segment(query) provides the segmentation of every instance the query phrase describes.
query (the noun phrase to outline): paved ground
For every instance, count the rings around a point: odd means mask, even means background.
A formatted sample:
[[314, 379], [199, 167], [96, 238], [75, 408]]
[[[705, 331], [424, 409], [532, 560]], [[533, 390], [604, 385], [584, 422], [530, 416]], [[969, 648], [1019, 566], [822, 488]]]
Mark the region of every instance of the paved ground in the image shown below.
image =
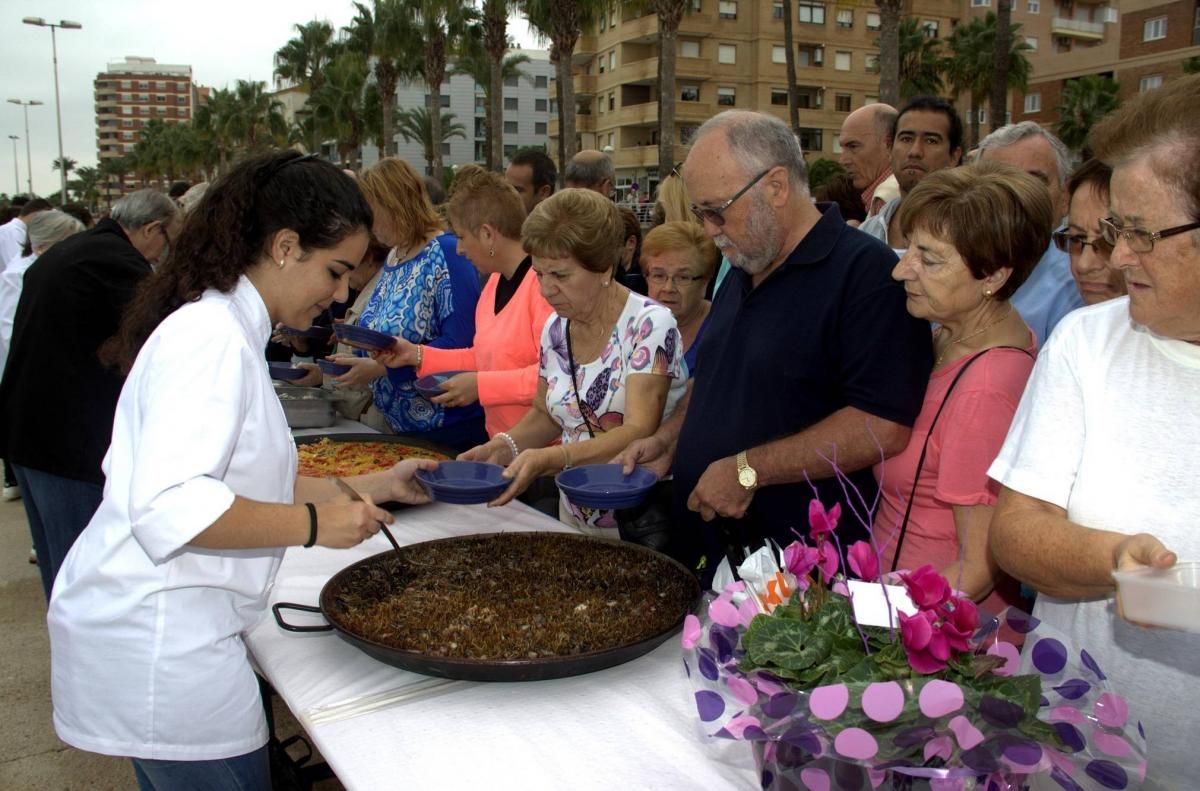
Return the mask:
[[[45, 623], [45, 603], [36, 566], [27, 563], [31, 544], [23, 506], [18, 502], [0, 502], [0, 702], [0, 789], [19, 791], [79, 791], [84, 789], [109, 790], [137, 788], [129, 761], [73, 750], [57, 739], [52, 727], [49, 685], [49, 646]], [[300, 729], [284, 706], [276, 705], [277, 731], [283, 739]], [[343, 787], [334, 779], [314, 786], [319, 791], [338, 791]]]

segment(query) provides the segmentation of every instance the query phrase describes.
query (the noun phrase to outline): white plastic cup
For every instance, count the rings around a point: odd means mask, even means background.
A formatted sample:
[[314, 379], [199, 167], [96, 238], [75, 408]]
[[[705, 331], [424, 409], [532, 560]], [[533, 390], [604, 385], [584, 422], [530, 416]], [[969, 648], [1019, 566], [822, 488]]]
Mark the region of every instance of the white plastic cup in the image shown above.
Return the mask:
[[1135, 622], [1191, 632], [1200, 633], [1200, 561], [1177, 562], [1173, 567], [1163, 570], [1146, 568], [1127, 571], [1113, 571], [1118, 588], [1118, 595], [1125, 619]]

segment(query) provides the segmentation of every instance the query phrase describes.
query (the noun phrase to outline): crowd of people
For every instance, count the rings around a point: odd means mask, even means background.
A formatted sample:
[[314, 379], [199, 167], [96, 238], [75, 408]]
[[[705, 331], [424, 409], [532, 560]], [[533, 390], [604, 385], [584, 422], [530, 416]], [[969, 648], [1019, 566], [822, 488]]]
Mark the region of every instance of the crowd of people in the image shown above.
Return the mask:
[[[377, 430], [424, 438], [467, 459], [502, 464], [510, 486], [490, 506], [522, 497], [584, 532], [617, 538], [628, 515], [544, 498], [549, 477], [577, 464], [643, 465], [671, 482], [666, 550], [708, 582], [717, 564], [767, 540], [789, 544], [814, 498], [848, 508], [841, 544], [870, 540], [886, 570], [932, 565], [989, 613], [1022, 605], [1084, 647], [1125, 695], [1149, 740], [1148, 788], [1182, 787], [1188, 777], [1187, 729], [1200, 673], [1200, 637], [1126, 622], [1114, 608], [1112, 571], [1199, 558], [1196, 436], [1200, 435], [1200, 120], [1176, 110], [1200, 101], [1200, 77], [1184, 77], [1131, 101], [1093, 129], [1082, 164], [1053, 134], [1030, 122], [1001, 127], [964, 152], [962, 123], [952, 103], [919, 96], [898, 109], [875, 103], [847, 115], [840, 137], [844, 175], [813, 196], [797, 136], [774, 115], [724, 111], [697, 129], [685, 161], [662, 175], [649, 233], [614, 203], [614, 163], [602, 151], [581, 151], [562, 172], [542, 151], [520, 151], [502, 174], [465, 166], [443, 197], [406, 162], [389, 157], [357, 174], [291, 151], [255, 156], [177, 200], [151, 189], [129, 194], [93, 227], [32, 201], [0, 231], [5, 268], [0, 279], [0, 451], [24, 500], [49, 606], [56, 730], [67, 743], [133, 759], [141, 787], [268, 788], [264, 721], [240, 632], [259, 615], [285, 547], [355, 545], [394, 519], [373, 501], [424, 502], [412, 462], [347, 481], [366, 501], [353, 501], [328, 481], [297, 477], [295, 450], [264, 364], [268, 342], [311, 369], [303, 384], [341, 389], [345, 414]], [[287, 333], [338, 320], [391, 335], [392, 346], [369, 353]], [[454, 371], [432, 398], [416, 390], [418, 377]], [[342, 375], [323, 375], [312, 356], [349, 366]]]

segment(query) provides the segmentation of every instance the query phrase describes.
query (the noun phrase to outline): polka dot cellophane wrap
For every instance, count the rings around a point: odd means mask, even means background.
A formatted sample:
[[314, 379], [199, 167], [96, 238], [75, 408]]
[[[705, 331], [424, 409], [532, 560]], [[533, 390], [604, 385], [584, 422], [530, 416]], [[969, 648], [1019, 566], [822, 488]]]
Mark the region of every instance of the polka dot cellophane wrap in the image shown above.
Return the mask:
[[938, 791], [1018, 791], [1039, 775], [1039, 788], [1094, 791], [1138, 788], [1146, 776], [1145, 743], [1140, 724], [1129, 719], [1127, 705], [1083, 646], [1070, 646], [1060, 634], [1026, 614], [1011, 608], [979, 630], [971, 641], [977, 652], [999, 655], [1008, 661], [994, 672], [1002, 675], [1022, 672], [1018, 649], [1003, 637], [1023, 634], [1029, 672], [1041, 675], [1042, 693], [1038, 718], [1055, 730], [1058, 744], [1040, 743], [1028, 736], [1023, 712], [1018, 706], [929, 675], [898, 681], [833, 684], [807, 690], [792, 689], [766, 671], [740, 672], [741, 639], [753, 613], [742, 612], [734, 621], [722, 610], [713, 621], [707, 605], [721, 600], [712, 597], [703, 605], [703, 618], [690, 617], [683, 634], [684, 661], [702, 728], [711, 737], [747, 741], [760, 772], [762, 789], [826, 791], [904, 788]]

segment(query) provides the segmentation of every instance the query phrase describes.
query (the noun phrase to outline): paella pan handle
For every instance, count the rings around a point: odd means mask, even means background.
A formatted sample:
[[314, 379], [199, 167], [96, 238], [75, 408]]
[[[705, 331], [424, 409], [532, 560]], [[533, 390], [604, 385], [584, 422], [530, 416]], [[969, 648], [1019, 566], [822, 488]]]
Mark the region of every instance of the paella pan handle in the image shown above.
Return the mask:
[[314, 606], [281, 602], [274, 604], [271, 608], [276, 621], [280, 628], [288, 631], [302, 633], [332, 631], [334, 627], [327, 623], [323, 625], [303, 626], [291, 624], [285, 621], [281, 611], [285, 609], [290, 609], [305, 612], [321, 614], [321, 609]]

